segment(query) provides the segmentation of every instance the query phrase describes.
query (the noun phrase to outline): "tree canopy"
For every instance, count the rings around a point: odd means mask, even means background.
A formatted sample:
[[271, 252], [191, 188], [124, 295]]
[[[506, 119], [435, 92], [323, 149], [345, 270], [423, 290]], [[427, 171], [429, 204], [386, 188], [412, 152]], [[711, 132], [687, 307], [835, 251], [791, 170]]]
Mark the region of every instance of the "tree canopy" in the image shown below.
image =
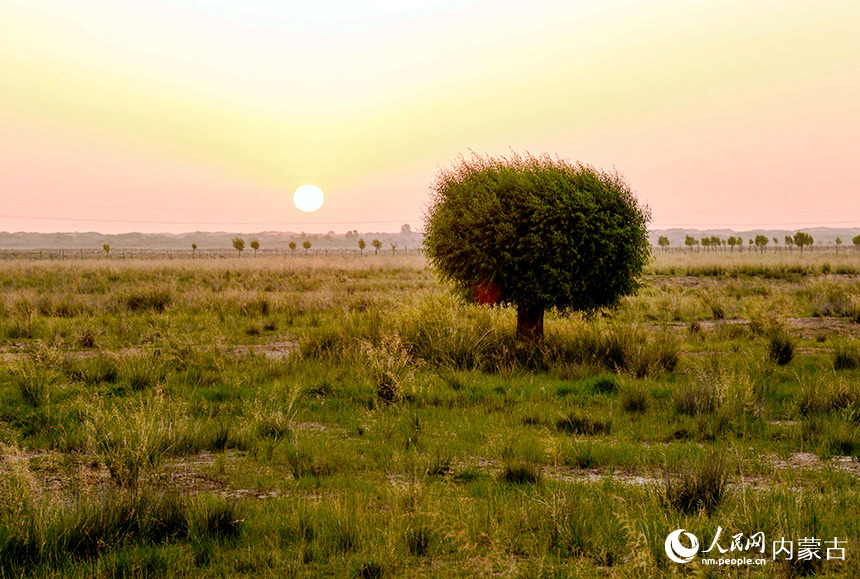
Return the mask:
[[813, 245], [814, 241], [813, 237], [809, 234], [805, 232], [797, 232], [793, 238], [793, 243], [799, 247], [803, 252], [803, 247], [809, 245]]
[[622, 176], [545, 155], [538, 157], [527, 155], [496, 158], [474, 155], [439, 173], [432, 188], [433, 200], [425, 216], [424, 247], [429, 260], [442, 279], [452, 284], [465, 299], [478, 303], [516, 306], [518, 313], [517, 335], [521, 339], [542, 338], [544, 310], [555, 309], [560, 312], [589, 311], [617, 304], [621, 297], [639, 289], [639, 276], [651, 256], [646, 227], [651, 215], [646, 207], [640, 205]]
[[235, 249], [241, 254], [245, 247], [245, 239], [238, 237], [234, 237], [232, 240], [232, 244]]

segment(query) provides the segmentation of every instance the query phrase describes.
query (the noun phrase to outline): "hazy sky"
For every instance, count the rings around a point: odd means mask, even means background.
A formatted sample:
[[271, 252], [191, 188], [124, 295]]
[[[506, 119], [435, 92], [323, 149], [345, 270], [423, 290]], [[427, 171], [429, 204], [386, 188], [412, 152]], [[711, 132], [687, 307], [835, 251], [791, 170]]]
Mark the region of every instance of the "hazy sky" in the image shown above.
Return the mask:
[[[191, 231], [195, 230], [394, 231], [405, 221], [418, 226], [436, 170], [469, 151], [494, 154], [516, 151], [547, 152], [621, 172], [652, 210], [655, 227], [860, 225], [860, 1], [830, 1], [577, 1], [378, 1], [148, 0], [0, 0], [0, 231]], [[320, 186], [327, 194], [323, 209], [307, 215], [293, 207], [291, 193], [306, 182]]]

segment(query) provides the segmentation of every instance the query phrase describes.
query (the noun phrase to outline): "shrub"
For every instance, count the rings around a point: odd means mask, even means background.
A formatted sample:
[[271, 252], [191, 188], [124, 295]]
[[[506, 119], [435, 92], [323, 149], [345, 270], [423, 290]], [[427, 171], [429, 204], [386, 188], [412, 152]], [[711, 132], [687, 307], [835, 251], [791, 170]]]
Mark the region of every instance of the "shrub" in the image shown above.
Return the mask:
[[860, 348], [855, 341], [850, 343], [841, 343], [836, 346], [833, 353], [833, 365], [835, 370], [850, 370], [860, 368]]
[[514, 358], [513, 337], [503, 330], [501, 320], [505, 314], [500, 311], [461, 304], [447, 296], [424, 299], [416, 305], [401, 309], [396, 325], [396, 329], [410, 355], [433, 366], [494, 371], [511, 366]]
[[860, 405], [860, 390], [854, 383], [840, 379], [835, 379], [831, 378], [802, 382], [797, 402], [798, 410], [802, 416], [811, 416], [830, 412]]
[[569, 434], [587, 435], [590, 436], [604, 434], [608, 434], [611, 429], [611, 421], [605, 421], [598, 419], [580, 415], [575, 413], [571, 413], [557, 421], [556, 426], [559, 431]]
[[828, 428], [824, 444], [824, 455], [829, 456], [834, 455], [856, 457], [860, 456], [860, 430], [858, 430], [857, 425], [849, 422], [841, 421], [834, 426]]
[[389, 574], [387, 568], [383, 563], [376, 561], [367, 561], [362, 564], [355, 576], [359, 579], [381, 579]]
[[146, 471], [155, 469], [160, 465], [162, 457], [171, 445], [171, 431], [169, 426], [160, 414], [166, 411], [163, 404], [151, 404], [137, 408], [115, 406], [109, 410], [101, 409], [96, 410], [86, 426], [93, 443], [114, 482], [122, 487], [136, 487], [141, 475]]
[[813, 285], [807, 290], [810, 301], [811, 312], [813, 317], [847, 317], [856, 318], [860, 313], [860, 301], [842, 284], [826, 282], [822, 282]]
[[794, 358], [795, 352], [795, 341], [787, 331], [781, 329], [772, 331], [769, 337], [769, 359], [779, 365], [787, 365]]
[[116, 358], [108, 356], [101, 355], [93, 357], [73, 359], [65, 370], [70, 379], [88, 386], [96, 386], [105, 383], [115, 383], [119, 381], [121, 376], [120, 363]]
[[[182, 540], [188, 537], [192, 525], [199, 525], [200, 517], [193, 514], [189, 499], [176, 494], [148, 489], [142, 489], [133, 492], [108, 490], [97, 495], [84, 495], [69, 503], [52, 503], [38, 504], [32, 501], [20, 503], [14, 518], [4, 509], [0, 518], [0, 575], [21, 576], [39, 565], [45, 564], [56, 569], [68, 564], [70, 558], [88, 559], [125, 545], [159, 543], [170, 540]], [[212, 510], [224, 512], [227, 503], [220, 499], [211, 499]]]
[[721, 320], [727, 318], [727, 307], [724, 298], [713, 291], [709, 292], [705, 292], [702, 294], [702, 298], [706, 305], [711, 311], [714, 320]]
[[283, 407], [269, 408], [261, 407], [259, 402], [255, 403], [256, 408], [251, 416], [251, 427], [253, 436], [277, 443], [282, 440], [294, 440], [295, 432], [295, 420], [296, 412], [293, 408], [297, 393], [292, 394]]
[[70, 318], [91, 313], [91, 308], [76, 297], [65, 295], [61, 295], [55, 296], [47, 295], [40, 298], [37, 305], [37, 309], [40, 314], [47, 317]]
[[166, 379], [168, 371], [165, 361], [155, 354], [145, 354], [140, 356], [130, 356], [119, 359], [119, 370], [120, 378], [131, 391], [139, 391], [156, 387]]
[[210, 429], [208, 445], [206, 445], [207, 448], [214, 451], [222, 452], [226, 449], [230, 439], [230, 429], [231, 425], [229, 421], [225, 420], [222, 420], [217, 422], [215, 426]]
[[189, 529], [192, 539], [206, 539], [218, 541], [234, 540], [241, 534], [246, 518], [246, 510], [241, 504], [235, 501], [229, 501], [207, 497], [199, 496], [191, 504], [188, 517]]
[[500, 477], [502, 481], [513, 484], [537, 484], [541, 478], [541, 471], [540, 466], [531, 462], [519, 461], [506, 463]]
[[240, 307], [240, 311], [243, 316], [254, 317], [263, 317], [268, 315], [274, 309], [267, 298], [263, 296], [260, 296], [248, 301], [243, 302]]
[[665, 332], [655, 335], [637, 327], [617, 325], [603, 328], [595, 324], [586, 324], [562, 333], [552, 333], [548, 335], [546, 345], [548, 352], [547, 356], [551, 362], [562, 363], [585, 364], [604, 368], [614, 372], [626, 371], [638, 377], [658, 374], [663, 371], [673, 371], [678, 362], [680, 349], [677, 337]]
[[620, 387], [618, 380], [615, 376], [609, 375], [599, 375], [588, 381], [588, 385], [593, 392], [600, 394], [617, 394]]
[[648, 388], [641, 384], [626, 387], [622, 392], [620, 400], [621, 407], [627, 412], [636, 413], [643, 413], [647, 411], [650, 405], [650, 394]]
[[614, 457], [608, 456], [605, 447], [597, 447], [589, 442], [585, 444], [578, 444], [565, 453], [563, 460], [565, 465], [585, 469], [593, 468], [604, 465], [613, 461]]
[[667, 470], [665, 478], [664, 495], [664, 500], [670, 507], [687, 514], [694, 514], [702, 510], [709, 514], [713, 513], [725, 498], [728, 485], [729, 471], [724, 460], [716, 454], [712, 454], [695, 467], [683, 470], [680, 474], [674, 477]]
[[749, 417], [757, 418], [763, 409], [757, 397], [755, 386], [747, 371], [728, 367], [718, 358], [710, 358], [702, 361], [692, 369], [693, 376], [689, 382], [681, 385], [673, 395], [673, 403], [678, 413], [690, 416], [714, 414], [713, 420], [709, 419], [700, 423], [700, 426], [714, 428], [709, 436], [720, 432], [727, 427], [736, 424], [741, 424], [743, 420]]
[[293, 477], [297, 479], [309, 476], [314, 477], [320, 477], [330, 475], [333, 470], [332, 465], [327, 462], [324, 457], [315, 456], [300, 448], [296, 444], [287, 450], [286, 459], [291, 471]]
[[405, 540], [408, 550], [413, 556], [420, 557], [424, 556], [428, 553], [435, 538], [435, 534], [433, 530], [429, 525], [413, 521], [408, 526], [405, 532]]
[[366, 364], [366, 368], [376, 389], [378, 399], [385, 404], [396, 402], [403, 396], [404, 385], [410, 381], [414, 374], [414, 364], [399, 335], [395, 333], [383, 336], [381, 343], [378, 347], [364, 340], [360, 344], [361, 353]]
[[32, 407], [40, 407], [48, 401], [49, 392], [51, 387], [57, 378], [56, 372], [49, 368], [32, 361], [26, 361], [12, 372], [12, 381], [24, 401]]
[[713, 412], [717, 408], [719, 401], [719, 396], [718, 387], [713, 381], [706, 379], [695, 379], [690, 382], [684, 384], [677, 390], [673, 393], [673, 400], [676, 411], [683, 415], [694, 416]]
[[93, 349], [96, 345], [96, 337], [94, 332], [90, 328], [85, 328], [79, 332], [76, 338], [77, 345], [82, 348], [89, 349]]
[[426, 476], [434, 477], [438, 476], [440, 477], [448, 475], [450, 473], [453, 460], [451, 456], [436, 455], [427, 468], [425, 472]]
[[161, 313], [165, 311], [172, 301], [172, 293], [166, 289], [152, 289], [138, 290], [126, 295], [124, 299], [127, 309], [132, 312], [153, 311]]
[[332, 326], [326, 326], [319, 328], [315, 328], [302, 335], [299, 340], [298, 349], [301, 356], [310, 359], [323, 359], [328, 357], [340, 355], [347, 347], [348, 341], [342, 329]]

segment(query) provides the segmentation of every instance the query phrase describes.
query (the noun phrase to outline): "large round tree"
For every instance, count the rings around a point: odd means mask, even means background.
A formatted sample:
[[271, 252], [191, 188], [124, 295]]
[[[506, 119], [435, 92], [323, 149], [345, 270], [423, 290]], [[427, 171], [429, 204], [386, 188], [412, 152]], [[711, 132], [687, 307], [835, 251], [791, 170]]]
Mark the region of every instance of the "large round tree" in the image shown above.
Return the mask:
[[608, 173], [580, 163], [572, 163], [546, 155], [538, 157], [527, 155], [496, 158], [473, 155], [470, 159], [461, 158], [453, 167], [441, 170], [433, 186], [433, 200], [426, 213], [424, 247], [431, 264], [445, 281], [452, 283], [465, 298], [476, 303], [510, 305], [517, 308], [517, 338], [525, 341], [542, 339], [544, 311], [555, 308], [558, 312], [589, 311], [617, 304], [621, 297], [637, 291], [640, 275], [651, 254], [646, 227], [651, 215], [647, 207], [640, 205], [624, 179], [616, 173]]

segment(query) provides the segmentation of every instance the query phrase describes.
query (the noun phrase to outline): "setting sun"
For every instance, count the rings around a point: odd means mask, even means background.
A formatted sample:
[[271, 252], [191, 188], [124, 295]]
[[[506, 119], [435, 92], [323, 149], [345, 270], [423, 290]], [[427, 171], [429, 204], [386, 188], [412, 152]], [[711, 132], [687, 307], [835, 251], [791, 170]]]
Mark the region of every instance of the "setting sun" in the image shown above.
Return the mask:
[[313, 212], [317, 210], [323, 205], [324, 197], [322, 190], [317, 186], [308, 184], [300, 187], [296, 190], [293, 196], [294, 203], [299, 210], [306, 212]]

